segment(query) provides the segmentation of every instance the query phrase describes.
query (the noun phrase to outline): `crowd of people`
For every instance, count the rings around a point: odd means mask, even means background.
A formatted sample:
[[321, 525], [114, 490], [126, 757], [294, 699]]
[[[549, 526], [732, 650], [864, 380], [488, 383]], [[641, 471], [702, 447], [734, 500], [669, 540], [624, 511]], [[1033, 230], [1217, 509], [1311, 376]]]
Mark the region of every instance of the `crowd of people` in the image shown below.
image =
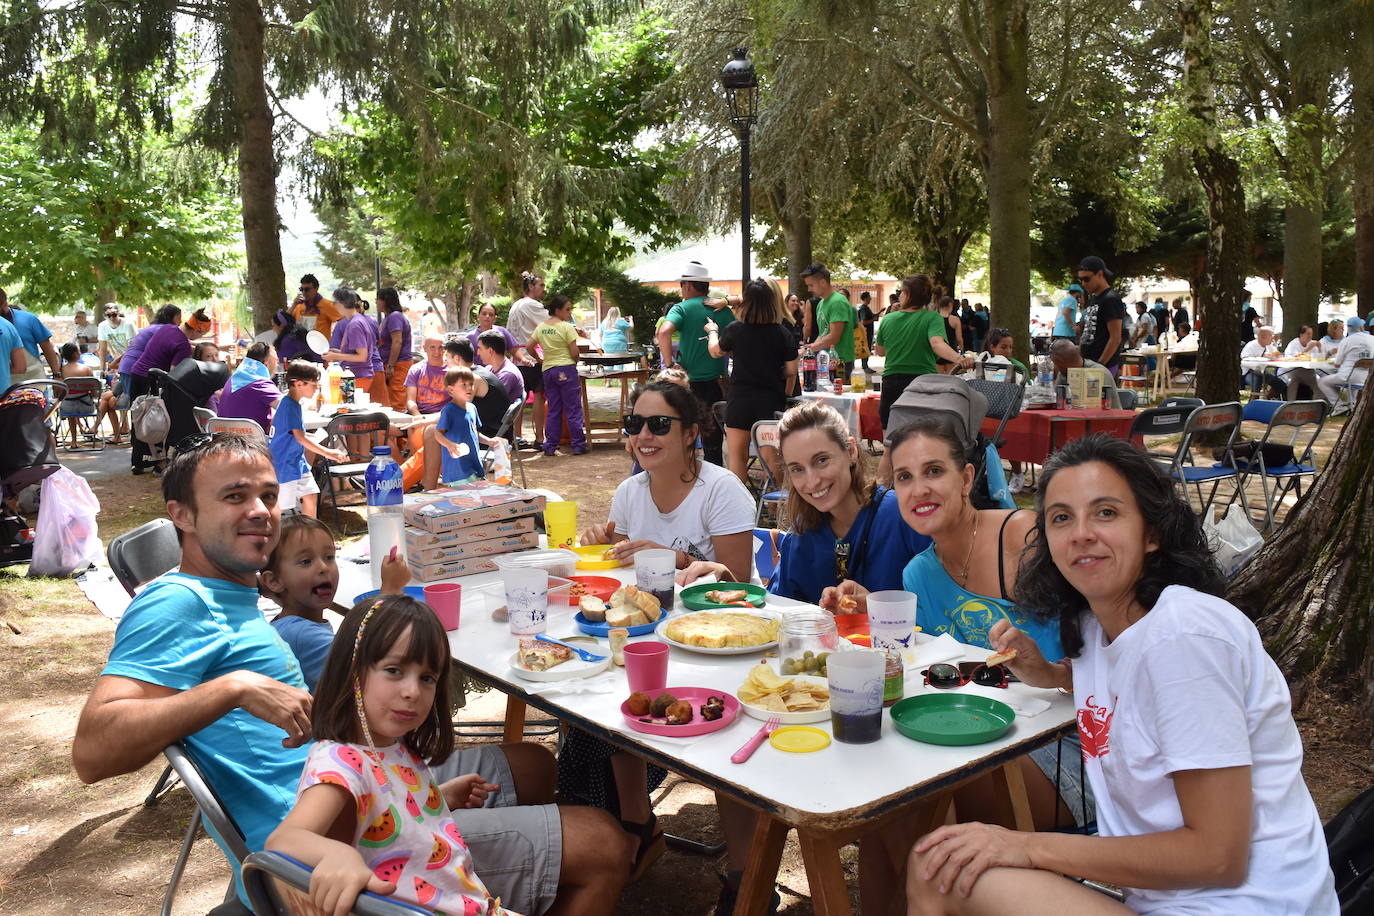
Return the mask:
[[[957, 789], [951, 822], [922, 835], [911, 819], [886, 819], [859, 840], [860, 901], [865, 912], [992, 913], [1034, 902], [1076, 912], [1338, 912], [1319, 819], [1301, 774], [1301, 747], [1284, 681], [1243, 612], [1229, 603], [1198, 518], [1153, 461], [1125, 441], [1090, 435], [1067, 444], [1045, 463], [1033, 509], [985, 509], [974, 503], [975, 455], [949, 422], [932, 414], [892, 424], [892, 404], [914, 379], [998, 359], [1028, 376], [1007, 330], [917, 273], [887, 303], [854, 305], [821, 263], [804, 270], [809, 298], [785, 297], [776, 280], [752, 279], [737, 296], [712, 296], [708, 268], [693, 261], [680, 277], [680, 297], [653, 331], [663, 371], [632, 393], [623, 423], [629, 463], [606, 516], [581, 533], [627, 566], [644, 549], [674, 550], [678, 581], [754, 582], [756, 498], [748, 487], [750, 432], [759, 420], [778, 420], [776, 452], [762, 455], [787, 491], [769, 592], [831, 611], [865, 611], [869, 594], [898, 588], [916, 595], [919, 628], [1012, 657], [1006, 668], [1025, 684], [1073, 692], [1078, 732], [1016, 760], [1037, 832], [1008, 830], [989, 777]], [[426, 605], [404, 594], [410, 571], [395, 557], [383, 564], [381, 593], [353, 605], [336, 629], [324, 618], [340, 587], [333, 534], [315, 518], [319, 488], [312, 463], [347, 456], [307, 435], [305, 417], [332, 363], [344, 365], [372, 401], [421, 419], [395, 440], [407, 488], [482, 477], [479, 449], [492, 445], [510, 405], [532, 399], [544, 454], [555, 455], [566, 430], [574, 456], [586, 452], [573, 305], [529, 273], [503, 327], [487, 305], [471, 331], [448, 338], [427, 313], [414, 330], [394, 289], [379, 290], [380, 321], [351, 287], [324, 298], [308, 274], [294, 303], [275, 315], [273, 339], [252, 343], [214, 399], [218, 415], [253, 419], [268, 436], [221, 435], [177, 451], [159, 467], [166, 511], [181, 538], [181, 566], [143, 588], [120, 620], [109, 659], [82, 712], [71, 751], [78, 776], [88, 783], [141, 768], [173, 741], [184, 742], [254, 849], [280, 850], [315, 868], [310, 895], [325, 912], [341, 912], [365, 889], [452, 913], [611, 913], [624, 886], [652, 866], [666, 846], [648, 795], [663, 772], [586, 732], [570, 728], [557, 754], [532, 743], [455, 748], [448, 697], [449, 640]], [[151, 370], [219, 358], [201, 338], [208, 319], [166, 305], [136, 334], [116, 308], [59, 350], [33, 342], [57, 376], [83, 376], [82, 346], [119, 379], [102, 406], [119, 432], [120, 401], [149, 391]], [[1130, 316], [1103, 261], [1084, 258], [1057, 313], [1048, 353], [1057, 374], [1093, 366], [1116, 378], [1124, 351], [1152, 340], [1160, 327], [1192, 331], [1185, 309], [1137, 302]], [[883, 465], [875, 471], [842, 414], [815, 398], [798, 403], [801, 348], [834, 349], [839, 377], [883, 358], [879, 413], [886, 433]], [[1281, 352], [1256, 313], [1246, 353], [1332, 356], [1335, 374], [1262, 374], [1256, 383], [1328, 396], [1330, 379], [1353, 380], [1374, 346], [1360, 319], [1304, 331]], [[724, 791], [715, 799], [728, 851], [716, 913], [733, 913], [759, 814]], [[12, 371], [25, 372], [34, 331], [23, 318], [0, 327]], [[612, 313], [596, 329], [605, 353], [627, 352], [632, 323]], [[1124, 887], [1124, 907], [1064, 876]], [[130, 431], [135, 474], [152, 467], [148, 447]], [[281, 607], [270, 624], [257, 607], [260, 595]], [[330, 341], [322, 354], [306, 339], [314, 331]]]

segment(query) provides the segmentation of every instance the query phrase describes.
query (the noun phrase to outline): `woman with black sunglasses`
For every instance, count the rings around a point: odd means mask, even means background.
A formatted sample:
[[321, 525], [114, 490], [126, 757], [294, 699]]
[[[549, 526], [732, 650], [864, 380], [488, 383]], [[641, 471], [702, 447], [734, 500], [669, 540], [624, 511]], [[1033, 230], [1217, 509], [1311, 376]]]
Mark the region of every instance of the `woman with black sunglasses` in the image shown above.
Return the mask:
[[[915, 844], [908, 867], [908, 913], [1007, 913], [1034, 901], [1038, 913], [1293, 913], [1335, 915], [1339, 909], [1319, 816], [1302, 777], [1302, 742], [1293, 720], [1287, 686], [1250, 620], [1222, 597], [1225, 588], [1199, 520], [1150, 458], [1127, 443], [1098, 434], [1069, 443], [1046, 463], [1037, 503], [1036, 531], [1016, 581], [1017, 599], [1057, 626], [1073, 664], [1049, 660], [1025, 634], [1006, 624], [993, 629], [996, 648], [1018, 650], [1009, 665], [1025, 684], [1073, 690], [1088, 775], [1098, 797], [1098, 836], [1019, 832], [973, 823], [937, 828]], [[1079, 876], [1126, 889], [1125, 906], [1101, 896], [1063, 875]]]

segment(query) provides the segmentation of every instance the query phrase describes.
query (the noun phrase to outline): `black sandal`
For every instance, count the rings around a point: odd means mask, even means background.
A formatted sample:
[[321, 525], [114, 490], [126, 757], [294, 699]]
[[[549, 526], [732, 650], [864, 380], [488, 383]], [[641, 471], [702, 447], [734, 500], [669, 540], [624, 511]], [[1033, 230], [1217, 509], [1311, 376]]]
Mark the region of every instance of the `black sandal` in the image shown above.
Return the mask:
[[658, 828], [656, 815], [651, 813], [649, 820], [643, 823], [630, 822], [622, 819], [619, 823], [625, 832], [638, 840], [637, 851], [627, 883], [632, 883], [638, 880], [666, 850], [667, 844], [664, 832]]

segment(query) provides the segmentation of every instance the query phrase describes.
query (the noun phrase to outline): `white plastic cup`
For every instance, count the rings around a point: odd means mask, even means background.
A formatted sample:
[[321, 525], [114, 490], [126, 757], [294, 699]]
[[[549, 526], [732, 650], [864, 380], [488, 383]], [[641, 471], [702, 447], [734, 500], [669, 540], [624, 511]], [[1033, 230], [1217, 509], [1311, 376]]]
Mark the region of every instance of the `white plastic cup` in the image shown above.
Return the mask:
[[885, 648], [905, 649], [913, 644], [917, 607], [917, 598], [915, 594], [899, 590], [889, 590], [870, 593], [867, 598], [867, 607], [872, 645], [874, 649]]
[[542, 568], [509, 569], [502, 572], [511, 633], [517, 635], [532, 635], [545, 631], [548, 605], [548, 573]]
[[640, 590], [649, 591], [658, 599], [665, 612], [672, 608], [674, 600], [676, 564], [676, 550], [658, 548], [639, 551], [634, 556], [634, 564], [636, 585]]
[[831, 654], [827, 661], [827, 678], [830, 694], [832, 731], [835, 739], [845, 743], [868, 743], [878, 740], [881, 735], [882, 719], [883, 684], [886, 660], [882, 651], [874, 649], [858, 649]]
[[354, 402], [356, 406], [368, 406], [371, 404], [370, 393], [360, 388], [355, 388], [354, 395]]

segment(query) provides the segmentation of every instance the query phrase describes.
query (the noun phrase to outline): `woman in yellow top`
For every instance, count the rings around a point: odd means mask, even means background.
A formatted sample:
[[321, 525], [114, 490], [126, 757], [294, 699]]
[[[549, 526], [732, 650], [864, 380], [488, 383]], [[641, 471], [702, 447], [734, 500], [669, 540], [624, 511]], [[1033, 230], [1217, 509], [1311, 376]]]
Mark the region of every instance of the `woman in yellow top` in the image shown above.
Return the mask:
[[571, 322], [572, 305], [567, 296], [557, 295], [544, 304], [550, 317], [535, 327], [526, 347], [533, 353], [537, 345], [542, 352], [543, 380], [546, 408], [544, 454], [552, 458], [561, 439], [563, 423], [566, 419], [574, 456], [588, 452], [581, 399], [581, 385], [576, 366], [579, 355], [577, 340], [579, 335]]

